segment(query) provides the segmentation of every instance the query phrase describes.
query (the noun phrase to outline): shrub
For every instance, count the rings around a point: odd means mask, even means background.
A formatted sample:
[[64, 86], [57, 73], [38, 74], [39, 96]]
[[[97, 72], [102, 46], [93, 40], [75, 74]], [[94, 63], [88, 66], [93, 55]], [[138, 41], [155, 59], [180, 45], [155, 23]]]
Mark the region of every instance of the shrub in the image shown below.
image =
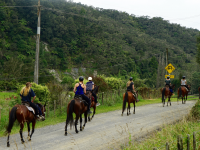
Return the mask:
[[[31, 87], [36, 95], [36, 98], [34, 102], [38, 102], [38, 101], [42, 102], [46, 102], [48, 100], [49, 96], [50, 93], [48, 88], [47, 86], [37, 85], [36, 83], [32, 83], [32, 87]], [[26, 85], [18, 85], [17, 93], [20, 94], [21, 89]]]
[[192, 115], [194, 119], [200, 119], [200, 100], [198, 100], [196, 104], [194, 104], [196, 105], [192, 107], [191, 112]]

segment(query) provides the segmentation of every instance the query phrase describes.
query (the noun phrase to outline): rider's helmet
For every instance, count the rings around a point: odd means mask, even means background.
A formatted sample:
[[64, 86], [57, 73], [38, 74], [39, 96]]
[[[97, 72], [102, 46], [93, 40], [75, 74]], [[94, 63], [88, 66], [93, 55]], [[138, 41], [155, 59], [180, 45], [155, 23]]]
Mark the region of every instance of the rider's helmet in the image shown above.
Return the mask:
[[89, 77], [88, 80], [91, 81], [92, 79], [92, 77]]
[[84, 79], [81, 75], [79, 78], [79, 81], [83, 81]]
[[184, 79], [185, 79], [185, 76], [181, 77]]
[[167, 80], [168, 79], [171, 77], [167, 76]]
[[130, 81], [134, 79], [132, 78], [131, 76], [129, 79]]

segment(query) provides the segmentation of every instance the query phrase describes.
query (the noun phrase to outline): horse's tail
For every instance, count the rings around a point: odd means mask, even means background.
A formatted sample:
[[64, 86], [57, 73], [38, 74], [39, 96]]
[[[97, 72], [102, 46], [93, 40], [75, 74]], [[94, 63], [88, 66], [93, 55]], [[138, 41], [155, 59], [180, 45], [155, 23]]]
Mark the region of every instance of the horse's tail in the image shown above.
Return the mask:
[[73, 114], [75, 102], [75, 100], [72, 100], [69, 107], [69, 114], [67, 114], [67, 119], [68, 119], [70, 124], [70, 128], [71, 128], [74, 122], [73, 118]]
[[180, 85], [179, 90], [178, 98], [181, 97], [182, 93], [181, 87]]
[[164, 87], [162, 91], [162, 101], [164, 101], [164, 99], [166, 88]]
[[123, 103], [123, 112], [124, 112], [126, 105], [126, 103], [128, 99], [128, 91], [127, 93], [126, 91], [125, 96]]
[[11, 110], [9, 117], [9, 123], [6, 130], [6, 133], [10, 133], [16, 119], [16, 113], [17, 107], [13, 107]]

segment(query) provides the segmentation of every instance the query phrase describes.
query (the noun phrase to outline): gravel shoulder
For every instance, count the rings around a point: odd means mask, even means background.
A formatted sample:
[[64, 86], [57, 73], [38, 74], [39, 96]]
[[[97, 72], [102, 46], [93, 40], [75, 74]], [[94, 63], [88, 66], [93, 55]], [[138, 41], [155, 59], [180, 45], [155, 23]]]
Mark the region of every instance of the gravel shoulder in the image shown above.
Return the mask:
[[[46, 150], [56, 150], [54, 149], [63, 150], [70, 150], [68, 149], [77, 150], [77, 149], [84, 150], [92, 150], [119, 149], [120, 146], [127, 143], [130, 134], [132, 138], [139, 138], [156, 129], [160, 128], [164, 124], [168, 124], [180, 119], [187, 115], [192, 107], [196, 101], [187, 101], [186, 104], [181, 104], [180, 101], [178, 106], [177, 102], [172, 102], [172, 106], [168, 106], [162, 107], [162, 104], [154, 104], [137, 107], [136, 103], [136, 114], [132, 114], [128, 117], [125, 112], [124, 116], [121, 116], [121, 110], [114, 111], [95, 115], [94, 119], [90, 122], [87, 123], [85, 129], [76, 134], [74, 129], [70, 130], [68, 125], [68, 129], [69, 133], [68, 136], [64, 136], [64, 131], [65, 123], [62, 123], [55, 125], [42, 128], [36, 129], [31, 142], [27, 142], [27, 131], [23, 131], [23, 135], [26, 141], [25, 144], [21, 144], [20, 135], [16, 134], [10, 136], [10, 141], [11, 147], [9, 148], [6, 147], [7, 137], [0, 138], [0, 150], [11, 150], [15, 149], [22, 150], [26, 149], [39, 150], [37, 149]], [[133, 113], [133, 106], [130, 111]], [[78, 124], [78, 129], [81, 127]]]

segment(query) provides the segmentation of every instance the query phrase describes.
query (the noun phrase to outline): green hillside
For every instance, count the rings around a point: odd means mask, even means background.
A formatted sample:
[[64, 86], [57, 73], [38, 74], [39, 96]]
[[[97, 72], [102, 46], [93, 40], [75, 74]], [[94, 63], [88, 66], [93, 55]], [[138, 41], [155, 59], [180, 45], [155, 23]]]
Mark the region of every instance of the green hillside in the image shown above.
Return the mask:
[[[61, 0], [41, 0], [42, 9], [41, 16], [41, 39], [40, 62], [40, 76], [49, 75], [47, 69], [58, 69], [62, 71], [69, 70], [74, 67], [78, 68], [83, 67], [87, 69], [88, 74], [96, 70], [101, 74], [110, 75], [115, 75], [120, 74], [124, 76], [130, 72], [137, 72], [142, 79], [147, 79], [146, 84], [150, 86], [156, 86], [156, 79], [158, 75], [162, 76], [165, 74], [157, 72], [159, 67], [163, 70], [165, 66], [165, 62], [162, 63], [165, 57], [166, 48], [169, 48], [169, 62], [175, 66], [176, 70], [175, 74], [177, 78], [180, 73], [187, 74], [190, 78], [191, 70], [191, 66], [197, 66], [195, 59], [197, 51], [196, 48], [196, 38], [199, 33], [198, 30], [186, 28], [176, 24], [170, 24], [169, 22], [158, 17], [154, 18], [149, 18], [145, 16], [139, 17], [122, 12], [90, 7], [85, 5], [68, 2]], [[25, 7], [5, 8], [0, 8], [0, 78], [10, 80], [14, 77], [16, 82], [25, 80], [22, 78], [33, 76], [35, 52], [35, 38], [37, 26], [37, 8], [31, 7]], [[0, 6], [30, 6], [37, 5], [37, 0], [0, 0]], [[44, 83], [50, 80], [50, 78], [41, 77], [40, 82]], [[48, 52], [45, 48], [44, 42], [48, 44]], [[197, 70], [193, 68], [193, 73]]]

